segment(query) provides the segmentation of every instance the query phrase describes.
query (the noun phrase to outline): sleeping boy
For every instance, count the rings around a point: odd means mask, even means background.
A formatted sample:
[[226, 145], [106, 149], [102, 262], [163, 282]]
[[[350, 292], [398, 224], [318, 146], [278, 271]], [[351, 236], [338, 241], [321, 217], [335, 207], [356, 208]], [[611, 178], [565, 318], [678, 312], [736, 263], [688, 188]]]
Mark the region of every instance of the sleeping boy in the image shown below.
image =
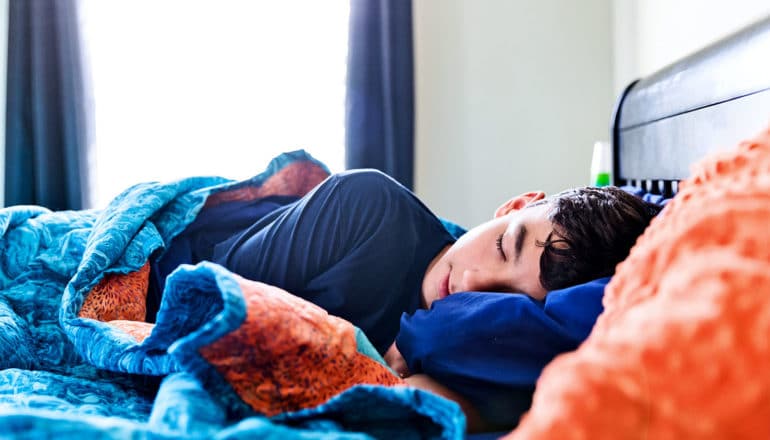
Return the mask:
[[[394, 343], [403, 313], [410, 315], [460, 291], [523, 293], [534, 301], [543, 300], [548, 292], [611, 275], [660, 208], [614, 187], [572, 189], [548, 198], [541, 192], [531, 192], [512, 198], [496, 211], [495, 218], [472, 229], [457, 238], [450, 233], [445, 222], [436, 217], [414, 194], [383, 173], [372, 170], [354, 170], [332, 175], [302, 198], [271, 197], [247, 204], [216, 207], [204, 211], [183, 233], [176, 237], [162, 258], [153, 265], [147, 317], [152, 321], [152, 304], [158, 304], [165, 277], [180, 264], [210, 260], [244, 277], [280, 287], [358, 326], [396, 371], [407, 377], [410, 371]], [[477, 429], [489, 424], [477, 416], [474, 405], [457, 392], [421, 373], [408, 380], [412, 385], [431, 390], [459, 402], [468, 416], [470, 429]]]

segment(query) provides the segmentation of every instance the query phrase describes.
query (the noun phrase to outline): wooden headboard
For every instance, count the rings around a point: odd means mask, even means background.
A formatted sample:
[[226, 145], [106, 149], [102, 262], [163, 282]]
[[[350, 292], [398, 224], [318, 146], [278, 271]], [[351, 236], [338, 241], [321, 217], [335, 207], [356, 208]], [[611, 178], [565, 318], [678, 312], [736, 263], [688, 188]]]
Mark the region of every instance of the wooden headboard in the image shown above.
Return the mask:
[[676, 192], [678, 181], [688, 176], [691, 164], [710, 152], [733, 147], [741, 140], [751, 137], [770, 123], [770, 16], [646, 77], [630, 83], [618, 99], [612, 120], [613, 164], [613, 184], [638, 186], [650, 192], [669, 196]]

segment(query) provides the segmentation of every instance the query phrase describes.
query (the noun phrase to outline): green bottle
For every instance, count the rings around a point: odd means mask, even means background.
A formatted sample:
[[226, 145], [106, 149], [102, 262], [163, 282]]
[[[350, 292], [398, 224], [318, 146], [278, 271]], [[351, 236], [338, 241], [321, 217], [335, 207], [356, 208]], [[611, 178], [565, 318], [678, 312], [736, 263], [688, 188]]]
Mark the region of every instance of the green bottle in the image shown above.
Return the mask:
[[610, 185], [612, 181], [611, 174], [612, 162], [611, 158], [612, 152], [610, 142], [598, 141], [594, 145], [591, 166], [591, 178], [590, 185], [600, 187]]

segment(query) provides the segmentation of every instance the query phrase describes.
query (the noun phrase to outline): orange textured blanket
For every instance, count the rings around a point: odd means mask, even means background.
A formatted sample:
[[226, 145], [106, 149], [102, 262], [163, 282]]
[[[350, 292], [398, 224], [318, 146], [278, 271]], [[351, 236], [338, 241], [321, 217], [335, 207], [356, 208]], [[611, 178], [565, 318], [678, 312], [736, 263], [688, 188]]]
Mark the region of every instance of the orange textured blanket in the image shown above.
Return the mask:
[[680, 192], [641, 237], [608, 286], [604, 301], [605, 309], [589, 338], [577, 351], [558, 357], [545, 369], [537, 385], [532, 408], [508, 439], [675, 439], [690, 438], [713, 439], [770, 438], [770, 316], [770, 129], [750, 141], [741, 143], [736, 149], [708, 157], [694, 167], [692, 177], [682, 184]]

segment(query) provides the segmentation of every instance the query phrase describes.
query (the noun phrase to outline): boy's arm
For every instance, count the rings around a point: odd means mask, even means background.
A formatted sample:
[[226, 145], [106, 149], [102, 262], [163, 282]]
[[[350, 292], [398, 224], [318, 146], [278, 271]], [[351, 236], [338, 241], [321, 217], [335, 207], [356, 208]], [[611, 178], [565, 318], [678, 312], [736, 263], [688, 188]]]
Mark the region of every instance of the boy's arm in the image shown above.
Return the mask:
[[410, 386], [432, 392], [459, 404], [466, 417], [467, 425], [466, 430], [471, 433], [476, 432], [482, 432], [489, 428], [483, 420], [474, 406], [466, 399], [462, 396], [436, 381], [431, 377], [424, 374], [411, 374], [403, 357], [394, 342], [384, 355], [384, 359], [393, 370]]

